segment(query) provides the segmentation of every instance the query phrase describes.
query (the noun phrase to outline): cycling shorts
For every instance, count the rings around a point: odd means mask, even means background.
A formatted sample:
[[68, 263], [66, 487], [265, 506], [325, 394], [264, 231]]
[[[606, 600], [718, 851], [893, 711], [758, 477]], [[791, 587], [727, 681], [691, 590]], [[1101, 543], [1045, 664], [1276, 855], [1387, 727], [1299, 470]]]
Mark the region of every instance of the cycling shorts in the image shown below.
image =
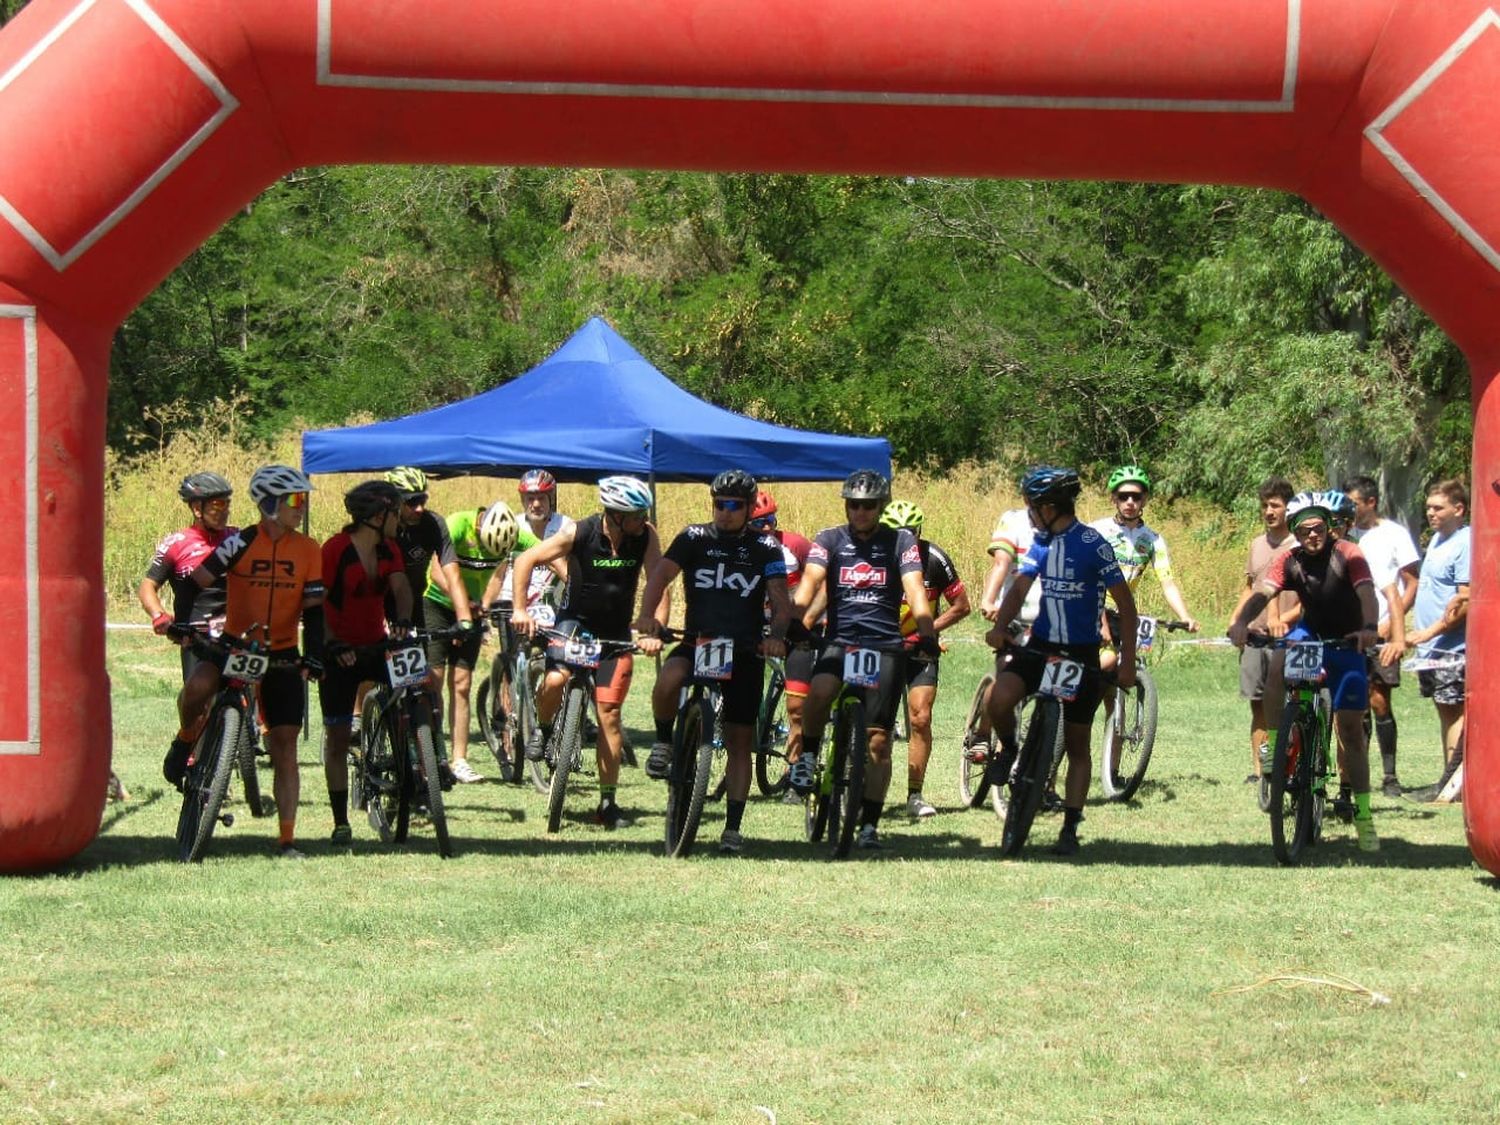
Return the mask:
[[324, 727], [349, 726], [353, 718], [355, 702], [360, 684], [366, 682], [385, 684], [387, 680], [384, 654], [379, 652], [361, 653], [352, 666], [346, 667], [333, 658], [327, 658], [324, 677], [318, 684], [320, 706]]
[[1022, 679], [1028, 695], [1037, 691], [1050, 656], [1061, 657], [1084, 665], [1084, 673], [1075, 698], [1062, 704], [1064, 722], [1091, 724], [1101, 699], [1101, 679], [1099, 671], [1099, 649], [1097, 645], [1056, 645], [1033, 638], [1026, 647], [1011, 647], [996, 656], [996, 678], [1008, 672]]
[[[429, 640], [427, 647], [428, 662], [431, 667], [440, 668], [450, 664], [456, 667], [471, 670], [479, 663], [482, 635], [481, 630], [476, 627], [456, 643], [452, 640]], [[435, 630], [451, 629], [457, 622], [456, 611], [451, 607], [442, 605], [430, 599], [425, 599], [424, 615], [427, 628]]]
[[794, 697], [805, 697], [808, 693], [815, 663], [818, 655], [811, 647], [799, 646], [789, 650], [784, 662], [785, 694]]
[[1362, 712], [1369, 708], [1369, 693], [1365, 654], [1352, 649], [1342, 649], [1325, 646], [1323, 652], [1323, 668], [1334, 711], [1349, 710]]
[[939, 680], [939, 669], [940, 661], [936, 659], [918, 657], [908, 653], [906, 657], [905, 681], [907, 689], [919, 687], [937, 687]]
[[[736, 651], [733, 660], [733, 671], [729, 681], [718, 683], [723, 699], [723, 722], [753, 726], [757, 722], [763, 691], [765, 660], [754, 653]], [[689, 644], [679, 644], [666, 655], [666, 661], [683, 660], [690, 673], [694, 655], [694, 647]]]
[[[305, 682], [297, 664], [299, 653], [296, 647], [269, 651], [271, 666], [259, 684], [257, 690], [259, 716], [264, 729], [286, 726], [301, 726], [305, 709]], [[211, 664], [222, 673], [228, 653], [204, 651], [202, 662]]]
[[[881, 652], [877, 687], [865, 689], [864, 695], [868, 726], [890, 732], [894, 727], [905, 680], [905, 654], [898, 652]], [[835, 644], [824, 647], [814, 664], [813, 675], [818, 677], [827, 676], [842, 681], [846, 646]]]

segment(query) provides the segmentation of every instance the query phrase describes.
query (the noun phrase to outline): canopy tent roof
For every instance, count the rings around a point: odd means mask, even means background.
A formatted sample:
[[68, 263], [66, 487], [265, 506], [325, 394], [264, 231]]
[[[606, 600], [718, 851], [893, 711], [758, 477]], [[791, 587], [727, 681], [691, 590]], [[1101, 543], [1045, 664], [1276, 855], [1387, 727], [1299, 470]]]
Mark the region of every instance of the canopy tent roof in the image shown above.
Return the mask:
[[859, 467], [890, 474], [890, 448], [886, 439], [823, 434], [765, 423], [712, 405], [684, 391], [649, 363], [601, 318], [591, 318], [550, 357], [517, 378], [471, 398], [401, 418], [362, 426], [303, 433], [303, 468], [309, 472], [359, 472], [412, 464], [438, 475], [517, 475], [533, 467], [546, 467], [563, 481], [591, 481], [608, 472], [626, 472], [663, 481], [704, 481], [727, 467], [741, 467], [760, 479], [784, 481], [840, 479]]

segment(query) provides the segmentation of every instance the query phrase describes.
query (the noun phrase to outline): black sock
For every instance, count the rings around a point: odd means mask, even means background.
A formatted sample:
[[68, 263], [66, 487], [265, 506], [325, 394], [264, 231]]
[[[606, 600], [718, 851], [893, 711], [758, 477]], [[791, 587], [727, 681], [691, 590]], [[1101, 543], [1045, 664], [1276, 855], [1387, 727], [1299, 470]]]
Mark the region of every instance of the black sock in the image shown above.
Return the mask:
[[348, 790], [336, 790], [329, 788], [329, 798], [335, 826], [348, 825]]
[[660, 719], [655, 719], [656, 741], [671, 745], [672, 740], [672, 730], [674, 718], [670, 717], [664, 720]]
[[1083, 821], [1083, 809], [1079, 808], [1066, 807], [1064, 810], [1064, 820], [1063, 831], [1068, 832], [1076, 833], [1078, 826]]
[[877, 826], [883, 811], [883, 802], [865, 799], [862, 804], [862, 811], [861, 824]]
[[726, 799], [726, 817], [725, 828], [729, 831], [739, 831], [746, 806], [746, 801], [740, 800]]
[[1385, 777], [1395, 777], [1396, 771], [1397, 722], [1393, 714], [1374, 718], [1374, 730], [1379, 748]]

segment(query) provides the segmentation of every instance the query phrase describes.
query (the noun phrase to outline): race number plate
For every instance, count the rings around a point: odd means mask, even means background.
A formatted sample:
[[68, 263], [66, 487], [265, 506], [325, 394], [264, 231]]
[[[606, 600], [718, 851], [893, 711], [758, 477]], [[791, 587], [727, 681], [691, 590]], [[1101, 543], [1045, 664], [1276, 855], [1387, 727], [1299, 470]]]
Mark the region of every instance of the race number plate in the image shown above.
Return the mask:
[[412, 645], [391, 650], [385, 655], [389, 681], [392, 687], [406, 687], [419, 685], [426, 679], [428, 668], [424, 649], [419, 645]]
[[873, 688], [879, 685], [881, 662], [881, 654], [878, 650], [855, 647], [850, 647], [845, 650], [843, 677], [844, 681], [853, 686], [864, 688]]
[[561, 646], [560, 662], [573, 667], [592, 669], [598, 668], [601, 660], [601, 647], [598, 641], [591, 637], [574, 636], [567, 639]]
[[1153, 645], [1157, 629], [1157, 620], [1151, 617], [1143, 616], [1138, 619], [1137, 652], [1143, 654], [1149, 651]]
[[1070, 702], [1077, 698], [1084, 672], [1084, 666], [1077, 662], [1053, 656], [1047, 660], [1038, 689], [1038, 693], [1066, 702]]
[[734, 645], [732, 639], [719, 637], [697, 639], [694, 652], [694, 674], [696, 678], [720, 681], [727, 681], [732, 677]]
[[264, 676], [269, 666], [269, 658], [264, 653], [234, 652], [227, 657], [223, 671], [225, 676], [249, 683], [259, 682]]
[[549, 628], [556, 624], [556, 612], [553, 606], [544, 602], [540, 602], [528, 607], [528, 614], [539, 628]]
[[1286, 653], [1284, 675], [1287, 682], [1306, 682], [1316, 680], [1322, 671], [1323, 659], [1323, 645], [1318, 642], [1299, 642], [1288, 647]]

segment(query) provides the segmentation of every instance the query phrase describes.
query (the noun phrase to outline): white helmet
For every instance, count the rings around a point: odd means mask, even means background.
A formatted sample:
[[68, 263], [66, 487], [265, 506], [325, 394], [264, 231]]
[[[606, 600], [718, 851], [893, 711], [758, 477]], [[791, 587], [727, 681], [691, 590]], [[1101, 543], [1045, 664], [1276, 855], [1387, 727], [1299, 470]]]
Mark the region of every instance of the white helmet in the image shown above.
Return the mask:
[[1324, 494], [1305, 491], [1297, 494], [1287, 503], [1286, 516], [1289, 527], [1294, 528], [1306, 519], [1321, 519], [1331, 525], [1333, 521], [1333, 510], [1329, 507]]
[[629, 513], [649, 511], [654, 501], [649, 487], [637, 478], [623, 474], [602, 478], [598, 485], [600, 503], [605, 509]]
[[249, 483], [249, 495], [261, 511], [269, 515], [276, 510], [277, 502], [281, 497], [313, 491], [313, 485], [307, 476], [296, 468], [279, 464], [270, 464], [258, 468], [253, 474]]
[[486, 510], [479, 523], [477, 530], [478, 541], [485, 551], [498, 558], [508, 557], [515, 545], [519, 529], [514, 515], [503, 500], [497, 500]]

